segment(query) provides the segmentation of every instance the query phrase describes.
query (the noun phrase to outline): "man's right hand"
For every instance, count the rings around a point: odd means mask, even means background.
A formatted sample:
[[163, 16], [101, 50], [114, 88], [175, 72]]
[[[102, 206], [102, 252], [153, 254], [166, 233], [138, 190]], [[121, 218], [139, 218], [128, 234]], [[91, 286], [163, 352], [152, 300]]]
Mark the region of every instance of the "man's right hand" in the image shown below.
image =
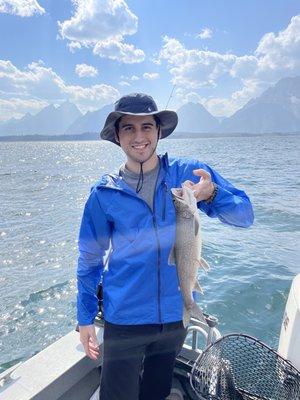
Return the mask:
[[97, 359], [99, 355], [99, 344], [96, 335], [95, 326], [93, 325], [89, 325], [85, 326], [79, 326], [80, 338], [80, 340], [84, 348], [86, 355], [93, 360], [97, 360]]

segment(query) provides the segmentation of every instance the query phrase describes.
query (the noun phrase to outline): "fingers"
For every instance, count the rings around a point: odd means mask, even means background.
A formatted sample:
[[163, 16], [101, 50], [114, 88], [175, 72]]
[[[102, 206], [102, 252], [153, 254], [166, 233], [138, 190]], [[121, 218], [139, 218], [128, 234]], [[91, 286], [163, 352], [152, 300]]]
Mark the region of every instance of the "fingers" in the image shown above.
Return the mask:
[[90, 350], [90, 346], [89, 342], [84, 342], [86, 343], [82, 343], [86, 354], [89, 358], [94, 359], [95, 359], [95, 355], [93, 351]]
[[97, 337], [95, 331], [91, 334], [91, 340], [94, 345], [94, 346], [99, 347], [99, 345]]
[[211, 180], [211, 177], [210, 173], [203, 169], [195, 169], [197, 170], [193, 170], [194, 175], [199, 176], [199, 177], [204, 179], [205, 180]]
[[80, 340], [84, 348], [86, 355], [93, 360], [97, 360], [97, 359], [99, 355], [99, 344], [96, 336], [95, 327], [92, 325], [88, 326], [83, 326], [79, 327], [80, 335]]
[[181, 185], [187, 187], [191, 189], [193, 189], [194, 184], [195, 185], [192, 181], [188, 180], [187, 180]]
[[195, 169], [197, 170], [193, 170], [194, 175], [199, 176], [201, 180], [197, 183], [193, 183], [192, 181], [188, 181], [190, 180], [185, 181], [183, 185], [193, 190], [194, 195], [197, 201], [197, 202], [208, 199], [211, 195], [214, 189], [211, 178], [211, 174], [205, 170], [203, 169]]
[[86, 353], [88, 357], [96, 361], [99, 356], [99, 344], [92, 339], [90, 338], [87, 349]]

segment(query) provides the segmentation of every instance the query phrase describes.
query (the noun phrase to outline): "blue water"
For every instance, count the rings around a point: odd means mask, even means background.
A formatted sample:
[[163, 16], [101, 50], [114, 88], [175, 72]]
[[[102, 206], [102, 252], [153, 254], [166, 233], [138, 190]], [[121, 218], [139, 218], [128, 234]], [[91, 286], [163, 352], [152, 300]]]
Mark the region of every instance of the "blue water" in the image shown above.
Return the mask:
[[[0, 144], [1, 153], [0, 189], [0, 297], [0, 371], [17, 362], [28, 358], [74, 328], [76, 323], [75, 310], [76, 285], [75, 276], [77, 253], [76, 241], [83, 206], [91, 185], [104, 173], [115, 169], [124, 161], [122, 153], [116, 146], [103, 142], [33, 142], [5, 143]], [[200, 274], [199, 278], [205, 291], [201, 299], [202, 307], [219, 318], [221, 333], [244, 332], [257, 337], [273, 347], [277, 348], [284, 307], [292, 279], [300, 270], [300, 217], [299, 194], [300, 183], [299, 154], [300, 136], [269, 136], [264, 137], [230, 138], [209, 138], [194, 140], [163, 140], [159, 146], [160, 153], [168, 150], [170, 155], [193, 157], [208, 163], [237, 186], [244, 189], [252, 199], [256, 217], [254, 226], [250, 229], [232, 228], [203, 215], [203, 254], [212, 267], [208, 275]]]

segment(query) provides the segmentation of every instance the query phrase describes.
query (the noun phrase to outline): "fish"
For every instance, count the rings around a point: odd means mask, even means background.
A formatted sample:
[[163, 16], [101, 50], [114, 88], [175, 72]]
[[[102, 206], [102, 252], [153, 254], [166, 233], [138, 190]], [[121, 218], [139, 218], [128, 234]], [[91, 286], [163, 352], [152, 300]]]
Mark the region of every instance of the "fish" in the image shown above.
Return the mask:
[[171, 188], [172, 197], [176, 213], [176, 232], [175, 243], [169, 255], [168, 264], [176, 264], [179, 285], [183, 299], [183, 324], [185, 328], [188, 326], [191, 317], [197, 318], [201, 321], [207, 323], [202, 311], [193, 298], [193, 291], [197, 291], [203, 294], [203, 290], [198, 281], [197, 276], [199, 267], [203, 268], [206, 273], [210, 270], [210, 266], [201, 256], [202, 247], [201, 228], [201, 220], [197, 206], [197, 202], [192, 189], [183, 183], [181, 188]]

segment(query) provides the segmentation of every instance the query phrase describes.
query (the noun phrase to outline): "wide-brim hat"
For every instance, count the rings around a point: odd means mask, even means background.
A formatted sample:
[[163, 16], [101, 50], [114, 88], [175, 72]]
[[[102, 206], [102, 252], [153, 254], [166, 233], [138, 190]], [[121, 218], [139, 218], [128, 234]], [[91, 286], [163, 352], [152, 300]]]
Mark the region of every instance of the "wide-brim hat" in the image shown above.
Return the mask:
[[118, 145], [120, 144], [115, 139], [116, 128], [115, 123], [121, 117], [125, 115], [133, 115], [137, 116], [156, 115], [160, 121], [160, 138], [165, 138], [171, 134], [175, 129], [178, 123], [178, 117], [176, 112], [169, 110], [158, 111], [157, 105], [151, 96], [141, 93], [134, 93], [121, 97], [115, 104], [115, 110], [108, 115], [103, 128], [100, 134], [101, 138], [105, 140], [108, 140]]

